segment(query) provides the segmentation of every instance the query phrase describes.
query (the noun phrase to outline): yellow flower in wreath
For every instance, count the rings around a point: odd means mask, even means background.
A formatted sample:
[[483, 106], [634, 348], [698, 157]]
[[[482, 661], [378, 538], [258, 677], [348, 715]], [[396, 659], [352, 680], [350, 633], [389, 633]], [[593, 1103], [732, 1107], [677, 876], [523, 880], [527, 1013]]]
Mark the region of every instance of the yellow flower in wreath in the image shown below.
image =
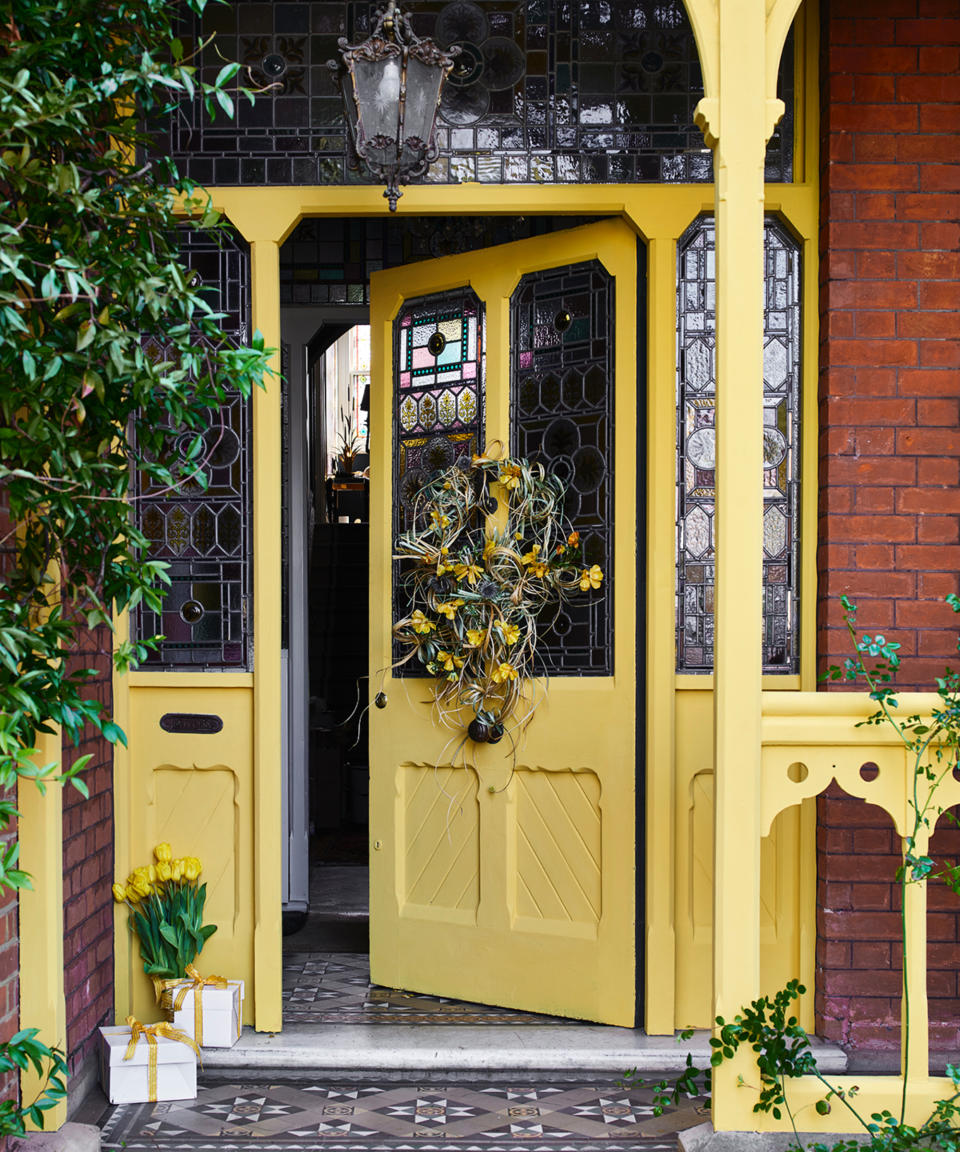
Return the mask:
[[416, 609], [411, 617], [411, 624], [415, 632], [421, 634], [427, 634], [435, 629], [436, 625], [425, 616], [421, 609]]
[[500, 467], [498, 478], [501, 484], [506, 488], [512, 490], [519, 488], [521, 481], [522, 471], [519, 465], [511, 463], [505, 463]]
[[466, 633], [467, 643], [469, 647], [479, 647], [483, 640], [483, 631], [479, 629], [468, 629]]
[[586, 591], [599, 588], [603, 579], [603, 573], [599, 565], [593, 564], [590, 569], [584, 569], [580, 577], [579, 586], [582, 591]]
[[517, 625], [508, 623], [503, 620], [498, 620], [497, 626], [505, 642], [508, 646], [512, 646], [519, 640], [520, 630]]
[[522, 562], [527, 566], [531, 566], [539, 563], [539, 554], [541, 550], [541, 545], [535, 543], [530, 550], [522, 556]]
[[456, 576], [459, 581], [466, 579], [471, 586], [475, 586], [482, 575], [483, 571], [481, 567], [475, 563], [468, 563], [470, 564], [459, 563], [454, 566], [454, 571]]
[[452, 672], [456, 668], [461, 668], [464, 662], [464, 658], [445, 651], [438, 651], [437, 656], [437, 662], [446, 672]]
[[458, 608], [465, 603], [462, 599], [458, 598], [451, 601], [441, 603], [437, 605], [437, 611], [443, 615], [449, 620], [453, 620]]
[[492, 678], [495, 683], [502, 683], [515, 680], [519, 677], [519, 672], [513, 665], [508, 662], [501, 662], [492, 674]]

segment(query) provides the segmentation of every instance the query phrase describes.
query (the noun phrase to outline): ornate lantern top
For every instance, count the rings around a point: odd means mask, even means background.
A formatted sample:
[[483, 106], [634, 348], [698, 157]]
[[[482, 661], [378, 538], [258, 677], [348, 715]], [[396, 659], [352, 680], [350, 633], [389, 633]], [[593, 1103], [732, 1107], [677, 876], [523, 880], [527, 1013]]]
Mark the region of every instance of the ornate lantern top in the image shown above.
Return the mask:
[[443, 84], [461, 50], [457, 45], [444, 52], [430, 39], [415, 36], [408, 15], [400, 11], [395, 0], [389, 0], [387, 7], [376, 12], [376, 26], [366, 41], [351, 46], [345, 37], [338, 40], [342, 61], [329, 61], [343, 97], [355, 164], [362, 159], [375, 177], [385, 180], [390, 211], [395, 211], [398, 198], [402, 195], [399, 185], [425, 173], [436, 156], [435, 119]]

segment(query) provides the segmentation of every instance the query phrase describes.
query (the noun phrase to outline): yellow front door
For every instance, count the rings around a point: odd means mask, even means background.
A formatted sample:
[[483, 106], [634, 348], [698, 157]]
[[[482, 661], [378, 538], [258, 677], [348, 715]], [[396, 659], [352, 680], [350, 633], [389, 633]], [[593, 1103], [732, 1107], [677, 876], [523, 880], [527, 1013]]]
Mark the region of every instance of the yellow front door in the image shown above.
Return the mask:
[[[430, 719], [431, 681], [385, 674], [386, 709], [371, 709], [371, 970], [378, 984], [471, 1001], [627, 1026], [635, 1022], [637, 494], [637, 235], [623, 221], [614, 219], [509, 244], [376, 273], [370, 282], [373, 356], [371, 547], [371, 668], [374, 691], [392, 658], [392, 543], [403, 505], [429, 472], [499, 440], [515, 455], [539, 459], [568, 482], [568, 511], [590, 558], [602, 561], [607, 577], [602, 595], [564, 615], [547, 639], [543, 659], [550, 672], [547, 694], [520, 741], [515, 766], [506, 745], [473, 745], [453, 764], [451, 736]], [[457, 336], [432, 360], [425, 347], [440, 324]]]

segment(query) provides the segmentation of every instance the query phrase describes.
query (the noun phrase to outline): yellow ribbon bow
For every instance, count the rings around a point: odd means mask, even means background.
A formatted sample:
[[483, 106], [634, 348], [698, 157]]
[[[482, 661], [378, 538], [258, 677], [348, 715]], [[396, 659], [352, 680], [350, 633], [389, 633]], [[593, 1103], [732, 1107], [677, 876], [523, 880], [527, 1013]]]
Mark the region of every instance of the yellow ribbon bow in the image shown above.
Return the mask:
[[204, 978], [193, 964], [186, 966], [185, 973], [192, 983], [181, 983], [177, 992], [173, 1005], [173, 1012], [181, 1010], [187, 994], [192, 988], [194, 992], [194, 1010], [195, 1038], [198, 1045], [203, 1045], [203, 1022], [202, 991], [203, 987], [208, 986], [221, 990], [228, 989], [228, 979], [215, 975]]
[[132, 1014], [126, 1018], [126, 1023], [132, 1032], [123, 1060], [130, 1060], [133, 1056], [140, 1038], [144, 1037], [148, 1043], [148, 1102], [157, 1102], [157, 1038], [162, 1037], [186, 1044], [193, 1049], [202, 1065], [202, 1057], [198, 1046], [188, 1034], [169, 1023], [163, 1022], [148, 1026], [138, 1022]]

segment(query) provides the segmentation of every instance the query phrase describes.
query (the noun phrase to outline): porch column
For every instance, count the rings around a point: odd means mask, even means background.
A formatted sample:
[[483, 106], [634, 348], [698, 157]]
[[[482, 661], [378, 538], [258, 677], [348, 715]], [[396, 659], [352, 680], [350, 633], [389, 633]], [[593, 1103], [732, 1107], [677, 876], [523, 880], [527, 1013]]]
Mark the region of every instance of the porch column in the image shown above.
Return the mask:
[[[33, 875], [33, 887], [19, 890], [19, 934], [22, 963], [20, 967], [20, 1028], [39, 1028], [38, 1040], [67, 1052], [63, 938], [63, 854], [62, 821], [63, 794], [61, 785], [48, 783], [43, 794], [32, 781], [20, 778], [17, 789], [17, 803], [20, 814], [18, 830], [20, 857], [18, 866]], [[54, 735], [38, 733], [36, 762], [41, 766], [62, 760], [61, 736], [59, 732]], [[44, 1086], [44, 1081], [31, 1066], [20, 1073], [21, 1099], [32, 1102]], [[68, 1117], [65, 1099], [45, 1114], [45, 1130], [58, 1130]]]
[[[767, 0], [715, 0], [715, 55], [703, 68], [715, 85], [698, 107], [698, 121], [714, 151], [716, 210], [716, 557], [714, 698], [715, 720], [714, 1011], [728, 1020], [759, 994], [761, 826], [760, 821], [761, 744], [762, 544], [762, 446], [764, 154], [767, 139], [784, 106], [767, 96]], [[738, 1072], [752, 1083], [750, 1052], [714, 1071], [713, 1122], [716, 1130], [755, 1128], [750, 1110], [755, 1095], [735, 1088]]]

